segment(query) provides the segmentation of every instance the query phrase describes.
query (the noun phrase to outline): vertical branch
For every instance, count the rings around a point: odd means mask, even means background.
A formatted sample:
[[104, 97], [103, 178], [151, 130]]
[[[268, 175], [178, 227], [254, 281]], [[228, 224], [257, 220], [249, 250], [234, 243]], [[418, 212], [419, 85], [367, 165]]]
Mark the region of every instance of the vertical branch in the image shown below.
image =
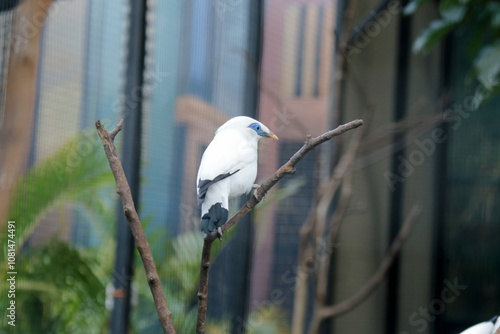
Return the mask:
[[308, 280], [309, 276], [307, 272], [299, 269], [302, 268], [306, 268], [307, 263], [311, 261], [313, 258], [312, 248], [310, 247], [312, 232], [315, 227], [316, 219], [316, 211], [314, 207], [310, 211], [309, 215], [306, 221], [302, 226], [300, 230], [299, 237], [298, 266], [299, 270], [297, 274], [297, 278], [295, 282], [295, 289], [293, 301], [292, 334], [302, 334], [304, 329], [308, 291]]
[[[298, 268], [305, 268], [307, 264], [313, 260], [314, 256], [317, 252], [318, 240], [322, 239], [325, 233], [328, 208], [329, 208], [335, 194], [344, 181], [346, 174], [352, 174], [352, 168], [366, 128], [362, 128], [354, 134], [345, 153], [335, 167], [330, 177], [323, 187], [319, 187], [316, 199], [317, 205], [313, 207], [306, 222], [302, 227], [300, 231], [299, 251], [298, 260]], [[310, 274], [306, 272], [299, 272], [295, 285], [295, 291], [293, 311], [293, 315], [292, 334], [298, 334], [303, 333], [305, 321], [307, 297], [307, 285]], [[318, 281], [316, 287], [317, 305], [320, 300], [324, 301], [326, 295], [327, 277], [322, 275], [327, 274], [332, 253], [323, 255], [322, 260], [319, 264], [320, 267], [316, 276]], [[330, 231], [339, 228], [343, 210], [337, 210], [334, 216], [334, 221], [338, 223], [331, 227]], [[340, 204], [340, 208], [347, 208], [347, 202], [345, 206]], [[348, 188], [343, 188], [344, 193]], [[341, 196], [343, 200], [347, 196]]]
[[327, 319], [344, 313], [356, 307], [357, 306], [369, 297], [383, 280], [387, 272], [393, 263], [410, 233], [422, 210], [421, 206], [415, 204], [410, 211], [397, 235], [377, 270], [367, 282], [353, 295], [349, 298], [337, 304], [329, 306], [323, 306], [315, 310], [308, 333], [310, 334], [314, 334], [318, 333], [322, 321]]
[[124, 212], [136, 242], [136, 246], [140, 254], [145, 269], [146, 275], [164, 333], [172, 334], [176, 334], [172, 321], [171, 312], [168, 308], [167, 304], [151, 251], [133, 202], [130, 188], [128, 183], [120, 160], [117, 154], [114, 144], [114, 139], [116, 135], [123, 127], [123, 120], [121, 120], [114, 130], [109, 132], [103, 126], [99, 119], [96, 123], [97, 130], [103, 144], [106, 155], [117, 185], [117, 191], [122, 201]]
[[202, 251], [202, 256], [200, 270], [200, 278], [199, 291], [197, 295], [199, 300], [198, 305], [198, 312], [196, 328], [196, 333], [201, 334], [199, 333], [205, 334], [205, 325], [207, 309], [208, 287], [209, 271], [211, 263], [210, 264], [211, 248], [213, 241], [205, 238]]
[[[349, 144], [347, 150], [342, 157], [331, 178], [339, 177], [339, 183], [335, 190], [341, 186], [339, 202], [337, 207], [329, 224], [329, 230], [327, 234], [326, 228], [323, 228], [317, 238], [323, 238], [326, 232], [327, 245], [333, 245], [335, 242], [349, 204], [352, 193], [352, 185], [354, 170], [353, 166], [364, 136], [366, 127], [354, 134]], [[323, 256], [318, 269], [316, 289], [316, 307], [322, 307], [326, 302], [328, 282], [328, 275], [330, 271], [330, 266], [332, 259], [333, 252], [326, 252]], [[314, 253], [318, 252], [318, 245], [316, 241]]]

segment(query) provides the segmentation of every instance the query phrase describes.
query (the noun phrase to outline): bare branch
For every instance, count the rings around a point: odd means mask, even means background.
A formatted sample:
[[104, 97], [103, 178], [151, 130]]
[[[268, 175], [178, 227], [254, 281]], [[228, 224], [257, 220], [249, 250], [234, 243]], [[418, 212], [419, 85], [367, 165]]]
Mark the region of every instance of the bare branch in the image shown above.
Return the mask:
[[105, 152], [116, 182], [117, 187], [117, 191], [122, 201], [125, 215], [131, 229], [133, 235], [145, 269], [146, 275], [153, 297], [161, 325], [164, 333], [175, 334], [175, 329], [172, 322], [171, 311], [168, 309], [167, 304], [151, 251], [133, 202], [131, 191], [128, 183], [120, 160], [116, 152], [114, 144], [114, 139], [116, 135], [122, 128], [123, 124], [123, 119], [119, 122], [115, 129], [110, 132], [105, 129], [99, 119], [95, 124], [104, 147]]
[[419, 216], [422, 210], [421, 206], [415, 205], [408, 215], [398, 234], [392, 244], [388, 252], [384, 258], [375, 274], [368, 280], [364, 287], [359, 290], [358, 293], [346, 300], [338, 304], [327, 307], [321, 311], [322, 317], [330, 317], [338, 315], [352, 309], [369, 296], [383, 279], [386, 273], [394, 261], [396, 257], [410, 233], [414, 224]]
[[358, 292], [346, 300], [335, 305], [324, 307], [318, 310], [315, 315], [310, 326], [309, 333], [317, 333], [320, 323], [327, 318], [337, 316], [350, 310], [357, 306], [367, 298], [383, 280], [387, 272], [397, 256], [405, 241], [410, 233], [413, 226], [423, 209], [418, 205], [414, 205], [404, 222], [398, 234], [391, 245], [389, 250], [375, 273]]
[[[331, 196], [328, 201], [329, 204], [333, 199], [333, 196], [341, 185], [340, 196], [337, 207], [329, 224], [330, 228], [327, 237], [327, 244], [333, 245], [337, 239], [342, 223], [348, 208], [352, 193], [352, 186], [354, 171], [353, 166], [358, 152], [362, 143], [362, 139], [366, 132], [366, 127], [353, 136], [346, 152], [342, 157], [333, 174], [331, 179], [338, 179], [334, 190], [330, 191]], [[330, 269], [331, 259], [333, 252], [329, 254], [325, 254], [326, 258], [320, 264], [318, 270], [316, 290], [316, 298], [319, 305], [324, 305], [326, 298], [328, 283], [328, 273]], [[323, 219], [323, 229], [317, 234], [316, 239], [323, 238], [326, 228], [326, 210]], [[317, 252], [317, 243], [315, 247]]]
[[118, 132], [123, 128], [124, 121], [122, 118], [117, 125], [113, 130], [109, 132], [110, 139], [113, 141]]
[[[327, 237], [328, 241], [327, 242], [328, 245], [333, 245], [336, 240], [336, 237], [340, 229], [343, 219], [348, 208], [352, 193], [352, 181], [354, 172], [351, 168], [345, 173], [340, 192], [340, 196], [337, 207], [329, 225], [330, 225], [330, 230]], [[317, 305], [324, 305], [326, 300], [328, 285], [328, 274], [330, 270], [331, 259], [333, 252], [328, 253], [323, 255], [326, 257], [320, 262], [317, 272], [316, 296]], [[325, 229], [323, 229], [320, 236], [316, 238], [322, 240]], [[316, 241], [315, 249], [317, 250], [318, 246]]]

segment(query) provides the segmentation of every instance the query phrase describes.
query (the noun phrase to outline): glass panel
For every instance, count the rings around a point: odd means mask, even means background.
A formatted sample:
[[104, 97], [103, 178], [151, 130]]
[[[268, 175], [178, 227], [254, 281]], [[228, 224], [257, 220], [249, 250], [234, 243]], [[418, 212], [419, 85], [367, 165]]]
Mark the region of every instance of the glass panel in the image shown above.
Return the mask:
[[498, 128], [500, 124], [498, 113], [500, 106], [500, 98], [496, 97], [478, 108], [474, 95], [479, 91], [486, 91], [480, 82], [467, 83], [468, 71], [470, 63], [466, 57], [465, 45], [459, 41], [461, 32], [457, 37], [453, 52], [453, 70], [452, 80], [455, 99], [451, 108], [452, 112], [447, 119], [450, 137], [448, 153], [447, 184], [444, 230], [444, 241], [443, 248], [444, 259], [443, 278], [451, 282], [457, 281], [464, 288], [453, 303], [447, 304], [443, 322], [443, 330], [450, 329], [450, 333], [456, 332], [454, 328], [464, 328], [468, 325], [487, 320], [498, 313], [498, 300], [500, 300], [500, 244], [497, 239], [491, 237], [500, 235], [500, 154], [500, 138]]

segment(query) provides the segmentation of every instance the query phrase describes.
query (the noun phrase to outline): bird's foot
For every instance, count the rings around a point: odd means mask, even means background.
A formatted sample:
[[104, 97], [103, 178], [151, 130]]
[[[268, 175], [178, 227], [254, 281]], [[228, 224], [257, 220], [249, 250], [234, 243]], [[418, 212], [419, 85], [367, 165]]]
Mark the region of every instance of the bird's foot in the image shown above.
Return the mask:
[[223, 233], [221, 227], [218, 227], [217, 230], [218, 234], [218, 238], [221, 242], [222, 241], [222, 237]]
[[256, 190], [261, 186], [258, 184], [253, 184], [252, 187], [253, 190], [254, 188], [254, 196], [260, 201], [266, 200], [265, 199], [265, 195], [261, 198], [257, 197], [257, 192]]

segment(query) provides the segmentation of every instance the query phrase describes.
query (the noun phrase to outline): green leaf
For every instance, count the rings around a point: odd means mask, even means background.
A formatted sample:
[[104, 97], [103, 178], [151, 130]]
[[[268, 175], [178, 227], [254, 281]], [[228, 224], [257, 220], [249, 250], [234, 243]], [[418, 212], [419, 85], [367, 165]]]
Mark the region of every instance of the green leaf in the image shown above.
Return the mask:
[[[67, 244], [56, 240], [52, 240], [45, 245], [33, 248], [26, 252], [19, 258], [16, 267], [21, 276], [17, 275], [16, 294], [16, 303], [18, 307], [18, 319], [30, 319], [30, 321], [16, 321], [16, 329], [21, 333], [39, 332], [50, 333], [89, 333], [96, 332], [96, 327], [101, 328], [105, 323], [108, 313], [104, 306], [104, 300], [105, 290], [104, 285], [92, 268], [92, 264], [96, 262], [97, 253], [92, 257], [83, 256], [78, 250]], [[0, 300], [5, 306], [6, 287], [3, 280], [0, 286]], [[2, 318], [2, 327], [6, 329], [7, 326]]]
[[27, 174], [20, 178], [13, 192], [13, 199], [8, 219], [16, 221], [16, 242], [19, 249], [29, 236], [36, 225], [45, 214], [55, 207], [69, 201], [88, 201], [91, 193], [95, 194], [99, 192], [98, 187], [112, 187], [114, 180], [97, 133], [92, 129], [79, 134], [65, 144], [53, 155], [34, 166]]
[[500, 69], [500, 41], [498, 41], [493, 44], [484, 47], [476, 58], [474, 62], [474, 67], [477, 73], [477, 76], [480, 82], [484, 85], [487, 90], [493, 90], [498, 88], [498, 84]]
[[475, 59], [484, 46], [487, 39], [488, 33], [490, 28], [489, 24], [487, 20], [481, 20], [475, 25], [474, 29], [470, 29], [470, 34], [471, 35], [467, 34], [465, 39], [467, 47], [466, 48], [466, 52], [467, 58], [471, 61]]
[[417, 53], [422, 52], [429, 52], [431, 48], [437, 44], [442, 41], [442, 39], [456, 27], [456, 24], [445, 20], [439, 19], [441, 20], [436, 20], [430, 23], [429, 27], [425, 29], [415, 41], [413, 45], [413, 52]]
[[430, 0], [412, 0], [404, 7], [403, 12], [404, 15], [410, 15], [415, 13], [417, 9], [418, 9], [425, 3], [429, 1]]
[[289, 327], [286, 315], [281, 309], [278, 305], [272, 305], [270, 306], [264, 306], [253, 310], [248, 318], [251, 319], [259, 319], [259, 322], [251, 323], [246, 324], [245, 332], [249, 334], [264, 334], [269, 333], [284, 334], [292, 332]]
[[457, 23], [461, 22], [464, 18], [466, 13], [467, 13], [467, 7], [463, 5], [454, 5], [456, 6], [451, 6], [445, 9], [440, 11], [442, 18], [449, 23]]
[[485, 6], [486, 11], [490, 14], [491, 18], [491, 25], [496, 28], [500, 28], [500, 3], [496, 2], [490, 1]]

